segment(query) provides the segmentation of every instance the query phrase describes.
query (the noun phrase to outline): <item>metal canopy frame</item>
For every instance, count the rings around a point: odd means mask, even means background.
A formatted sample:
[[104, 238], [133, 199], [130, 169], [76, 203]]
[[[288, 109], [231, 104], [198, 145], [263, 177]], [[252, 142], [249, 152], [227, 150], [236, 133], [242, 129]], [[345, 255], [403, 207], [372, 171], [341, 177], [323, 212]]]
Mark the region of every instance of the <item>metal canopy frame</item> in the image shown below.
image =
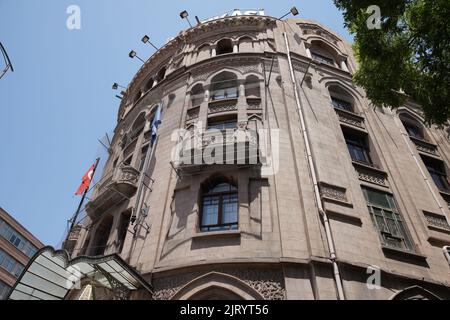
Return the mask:
[[30, 261], [11, 290], [8, 296], [7, 300], [65, 300], [72, 289], [80, 289], [75, 286], [81, 283], [81, 280], [89, 278], [116, 293], [119, 299], [126, 299], [129, 292], [143, 288], [153, 294], [153, 288], [143, 279], [141, 275], [126, 263], [121, 257], [116, 254], [100, 257], [87, 257], [83, 256], [70, 260], [68, 253], [64, 250], [56, 250], [52, 247], [44, 247], [37, 252]]

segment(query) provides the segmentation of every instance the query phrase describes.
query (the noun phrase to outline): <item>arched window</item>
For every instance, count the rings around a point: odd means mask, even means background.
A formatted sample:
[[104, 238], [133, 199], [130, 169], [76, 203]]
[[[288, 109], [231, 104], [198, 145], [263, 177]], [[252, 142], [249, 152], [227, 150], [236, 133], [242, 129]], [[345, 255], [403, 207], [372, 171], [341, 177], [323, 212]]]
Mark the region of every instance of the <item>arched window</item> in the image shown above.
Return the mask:
[[153, 88], [154, 83], [154, 79], [152, 78], [150, 78], [146, 84], [145, 89], [147, 91]]
[[131, 132], [129, 135], [130, 142], [131, 141], [132, 141], [138, 137], [141, 134], [145, 127], [145, 122], [146, 122], [145, 118], [145, 114], [143, 111], [137, 118], [133, 124]]
[[329, 91], [331, 99], [332, 106], [337, 109], [339, 109], [351, 112], [355, 112], [354, 104], [354, 100], [351, 95], [350, 95], [343, 89], [339, 86], [335, 85], [331, 85], [329, 88]]
[[220, 231], [229, 230], [238, 230], [238, 188], [226, 180], [222, 179], [220, 180], [216, 180], [212, 183], [207, 183], [203, 186], [202, 191], [201, 215], [200, 228], [202, 232]]
[[233, 53], [233, 45], [231, 40], [229, 39], [223, 39], [217, 43], [217, 55], [221, 55], [231, 53]]
[[162, 82], [160, 81], [164, 80], [166, 73], [166, 69], [164, 66], [158, 73], [156, 77], [156, 79], [157, 83]]
[[197, 84], [192, 88], [191, 93], [190, 100], [191, 98], [191, 107], [196, 107], [200, 105], [204, 100], [204, 89], [202, 85], [201, 84]]
[[222, 72], [214, 77], [211, 82], [211, 101], [229, 99], [233, 99], [238, 97], [238, 84], [237, 77], [234, 73], [230, 72]]
[[133, 103], [135, 103], [141, 98], [142, 94], [143, 93], [139, 90], [136, 94], [133, 100]]
[[249, 37], [244, 37], [239, 40], [239, 52], [252, 52], [254, 51], [253, 40]]
[[107, 215], [102, 221], [95, 231], [95, 236], [93, 244], [92, 251], [91, 251], [93, 256], [100, 256], [104, 254], [106, 250], [109, 237], [112, 228], [113, 222], [113, 218], [111, 215]]
[[339, 64], [337, 63], [338, 59], [337, 53], [332, 48], [321, 41], [312, 41], [310, 49], [312, 59], [318, 62], [324, 63], [332, 66], [339, 67]]
[[199, 61], [207, 59], [211, 57], [211, 49], [209, 44], [205, 44], [200, 47], [199, 46], [198, 52], [197, 61]]
[[260, 82], [257, 76], [251, 75], [246, 78], [245, 85], [245, 94], [247, 98], [259, 98], [261, 97], [260, 86]]
[[425, 140], [425, 137], [423, 127], [419, 122], [409, 115], [405, 113], [403, 113], [399, 115], [399, 117], [405, 128], [409, 136], [412, 138], [418, 139]]

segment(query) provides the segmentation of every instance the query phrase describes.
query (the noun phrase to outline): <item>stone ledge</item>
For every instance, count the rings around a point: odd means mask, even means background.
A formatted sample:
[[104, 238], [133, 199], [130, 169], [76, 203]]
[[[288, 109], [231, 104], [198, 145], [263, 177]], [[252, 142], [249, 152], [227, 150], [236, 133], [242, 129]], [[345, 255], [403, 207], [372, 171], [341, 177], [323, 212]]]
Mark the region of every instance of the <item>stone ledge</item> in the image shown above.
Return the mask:
[[237, 237], [241, 237], [242, 233], [242, 232], [238, 230], [233, 230], [235, 231], [222, 231], [210, 232], [198, 233], [194, 235], [193, 235], [192, 239], [195, 240], [202, 240], [208, 238], [222, 238]]
[[[427, 257], [421, 254], [415, 252], [411, 252], [392, 248], [385, 246], [381, 247], [386, 256], [387, 253], [394, 256], [398, 256], [400, 258], [406, 258], [412, 260], [414, 260], [420, 263], [426, 263]], [[392, 257], [387, 257], [390, 258], [394, 258]]]

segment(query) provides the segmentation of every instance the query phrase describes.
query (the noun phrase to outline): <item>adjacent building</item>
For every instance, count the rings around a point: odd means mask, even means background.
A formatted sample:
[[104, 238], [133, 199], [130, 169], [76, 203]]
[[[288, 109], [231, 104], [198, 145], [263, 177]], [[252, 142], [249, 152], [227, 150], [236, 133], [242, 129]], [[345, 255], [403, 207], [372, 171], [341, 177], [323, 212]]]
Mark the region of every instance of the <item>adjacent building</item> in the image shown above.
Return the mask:
[[[305, 19], [280, 20], [260, 15], [238, 15], [212, 20], [183, 31], [154, 54], [139, 70], [127, 88], [120, 107], [109, 159], [87, 205], [88, 222], [77, 229], [78, 238], [71, 257], [118, 254], [151, 285], [152, 290], [133, 290], [119, 297], [130, 299], [306, 299], [450, 299], [450, 268], [447, 249], [450, 244], [450, 187], [449, 182], [450, 144], [448, 128], [424, 125], [422, 109], [412, 101], [397, 110], [374, 108], [362, 89], [352, 83], [352, 75], [358, 67], [350, 44], [323, 24]], [[118, 298], [113, 291], [110, 295], [97, 294], [97, 298]]]
[[43, 247], [43, 244], [2, 208], [0, 206], [0, 300], [5, 299], [26, 266], [28, 262], [38, 250]]

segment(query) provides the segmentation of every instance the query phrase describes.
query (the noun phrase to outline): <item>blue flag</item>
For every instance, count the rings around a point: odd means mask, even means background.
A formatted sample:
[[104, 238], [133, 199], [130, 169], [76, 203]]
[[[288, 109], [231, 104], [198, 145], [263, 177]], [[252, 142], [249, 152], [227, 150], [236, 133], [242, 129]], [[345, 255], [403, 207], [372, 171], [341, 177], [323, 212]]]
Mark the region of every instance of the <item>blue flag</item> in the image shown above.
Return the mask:
[[153, 121], [151, 126], [152, 136], [152, 142], [153, 144], [156, 139], [158, 131], [158, 127], [161, 123], [161, 116], [162, 110], [161, 105], [158, 105]]

